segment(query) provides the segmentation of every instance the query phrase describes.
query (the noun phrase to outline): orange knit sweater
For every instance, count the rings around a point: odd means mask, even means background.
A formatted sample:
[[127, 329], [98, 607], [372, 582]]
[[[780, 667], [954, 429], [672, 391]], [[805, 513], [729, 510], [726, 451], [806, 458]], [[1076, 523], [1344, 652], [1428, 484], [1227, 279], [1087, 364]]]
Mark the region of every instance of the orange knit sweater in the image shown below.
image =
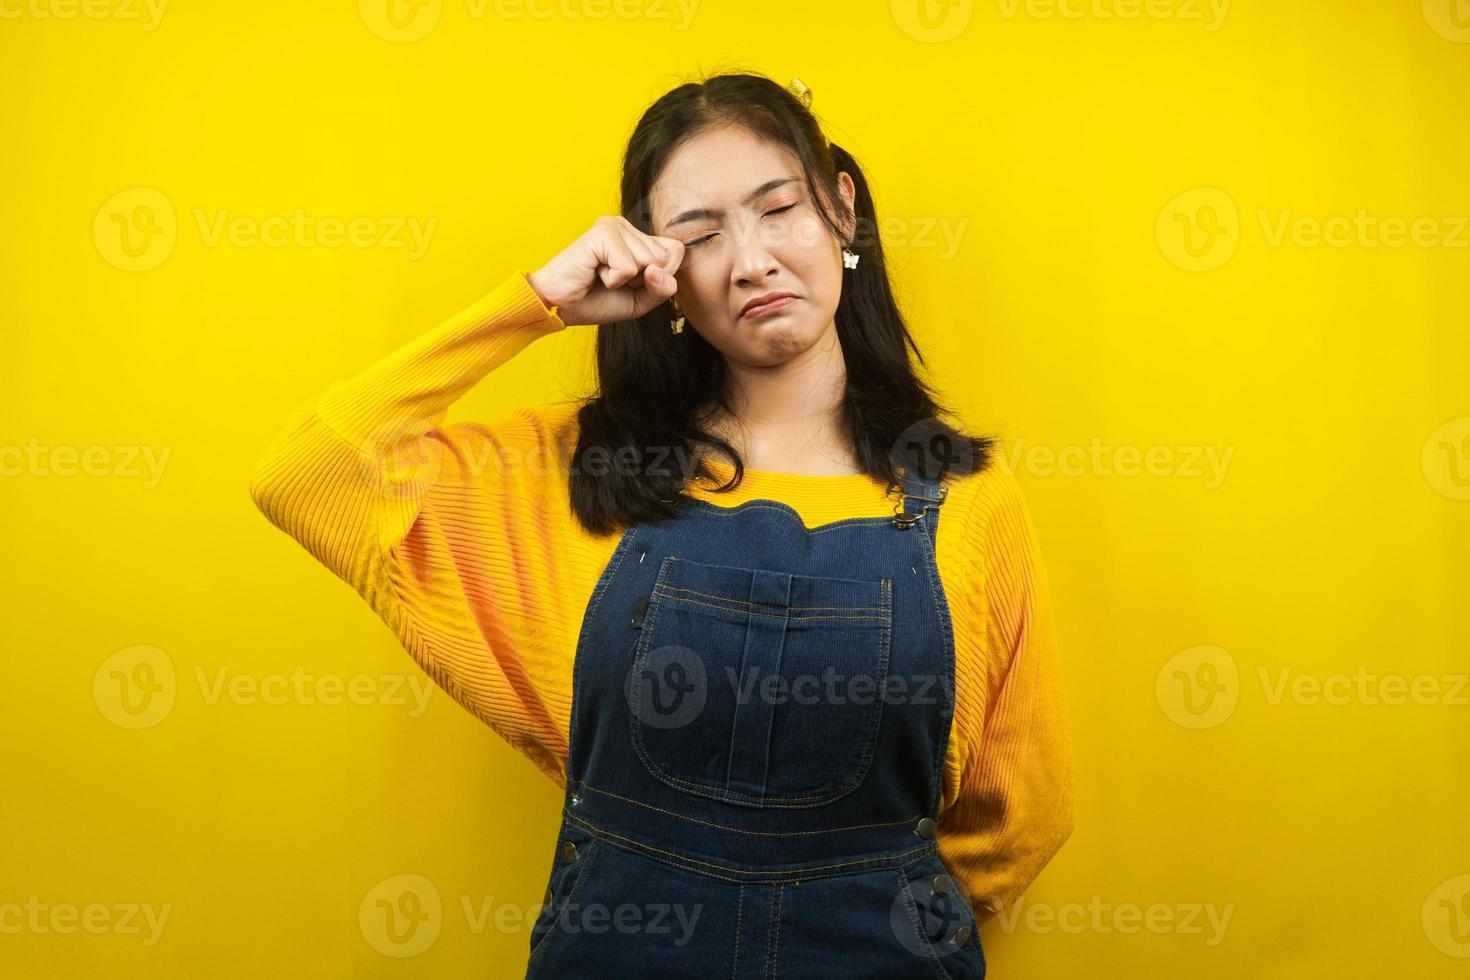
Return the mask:
[[[575, 402], [520, 409], [493, 423], [443, 421], [449, 407], [478, 381], [538, 338], [567, 327], [518, 270], [470, 307], [299, 409], [255, 466], [248, 490], [265, 516], [361, 594], [435, 683], [564, 787], [573, 662], [584, 609], [619, 536], [588, 535], [570, 511], [567, 469], [576, 440]], [[936, 558], [953, 619], [956, 709], [943, 772], [939, 854], [981, 915], [1014, 902], [1066, 839], [1073, 826], [1071, 743], [1046, 579], [1029, 516], [1012, 474], [998, 453], [987, 469], [955, 481], [939, 514]], [[808, 527], [845, 518], [892, 514], [884, 484], [864, 475], [808, 476], [747, 470], [741, 486], [724, 494], [697, 480], [685, 492], [724, 507], [763, 497], [792, 505]], [[733, 468], [717, 461], [712, 468], [723, 480]]]

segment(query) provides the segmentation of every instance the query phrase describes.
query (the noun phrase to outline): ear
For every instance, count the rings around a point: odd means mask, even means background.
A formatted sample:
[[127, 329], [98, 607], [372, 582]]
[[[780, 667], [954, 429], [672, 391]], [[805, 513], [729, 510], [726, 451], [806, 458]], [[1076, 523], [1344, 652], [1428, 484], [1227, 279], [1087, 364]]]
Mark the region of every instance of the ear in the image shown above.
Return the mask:
[[844, 220], [843, 225], [844, 230], [843, 239], [844, 243], [851, 242], [856, 231], [855, 202], [855, 185], [847, 171], [837, 173], [837, 179], [840, 194], [842, 199]]

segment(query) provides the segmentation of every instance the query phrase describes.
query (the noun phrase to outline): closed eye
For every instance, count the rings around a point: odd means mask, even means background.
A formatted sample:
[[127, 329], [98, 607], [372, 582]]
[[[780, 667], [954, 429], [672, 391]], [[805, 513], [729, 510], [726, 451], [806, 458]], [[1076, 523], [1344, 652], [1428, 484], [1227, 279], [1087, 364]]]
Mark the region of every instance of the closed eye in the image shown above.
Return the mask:
[[[686, 249], [697, 247], [715, 236], [712, 234], [685, 244]], [[765, 216], [783, 213], [791, 210], [797, 206], [797, 202], [768, 212]]]

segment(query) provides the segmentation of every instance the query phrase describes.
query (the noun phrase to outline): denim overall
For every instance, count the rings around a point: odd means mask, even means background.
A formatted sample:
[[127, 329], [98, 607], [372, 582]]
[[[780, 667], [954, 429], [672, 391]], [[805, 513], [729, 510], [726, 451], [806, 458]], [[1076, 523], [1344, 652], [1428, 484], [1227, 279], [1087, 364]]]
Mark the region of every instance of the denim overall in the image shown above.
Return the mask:
[[905, 472], [892, 517], [846, 519], [808, 529], [792, 506], [761, 498], [727, 509], [683, 495], [675, 518], [628, 527], [591, 595], [575, 656], [565, 803], [544, 905], [532, 929], [527, 978], [910, 978], [978, 980], [986, 969], [973, 914], [938, 857], [937, 823], [943, 765], [953, 711], [954, 648], [950, 616], [935, 562], [935, 530], [945, 491], [941, 481]]

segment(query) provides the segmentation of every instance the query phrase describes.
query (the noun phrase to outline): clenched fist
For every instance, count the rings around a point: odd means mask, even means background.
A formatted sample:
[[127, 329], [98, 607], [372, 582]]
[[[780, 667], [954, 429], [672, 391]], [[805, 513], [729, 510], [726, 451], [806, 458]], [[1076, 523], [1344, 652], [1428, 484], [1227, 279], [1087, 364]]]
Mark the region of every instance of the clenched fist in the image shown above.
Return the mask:
[[646, 235], [621, 215], [599, 217], [588, 230], [528, 278], [528, 282], [546, 304], [558, 306], [557, 314], [565, 324], [597, 324], [636, 319], [671, 297], [677, 289], [675, 276], [684, 256], [684, 244], [676, 239]]

